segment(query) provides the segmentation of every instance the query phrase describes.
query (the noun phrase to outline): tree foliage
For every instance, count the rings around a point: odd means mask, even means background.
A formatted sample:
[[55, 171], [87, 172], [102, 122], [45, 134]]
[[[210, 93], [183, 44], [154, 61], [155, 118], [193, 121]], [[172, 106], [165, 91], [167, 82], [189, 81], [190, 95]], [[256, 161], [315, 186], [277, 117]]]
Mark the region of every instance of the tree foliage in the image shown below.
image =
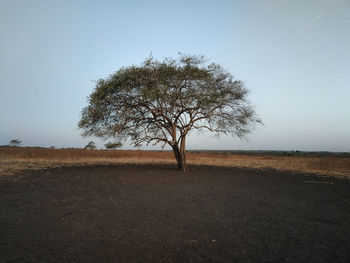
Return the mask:
[[240, 137], [248, 133], [255, 124], [260, 122], [247, 98], [248, 91], [241, 80], [235, 80], [231, 74], [215, 63], [207, 63], [203, 56], [188, 56], [182, 55], [177, 59], [166, 58], [160, 62], [152, 57], [148, 58], [139, 66], [124, 67], [108, 77], [98, 81], [95, 89], [88, 99], [89, 105], [83, 109], [79, 127], [83, 129], [83, 135], [88, 136], [92, 135], [104, 138], [116, 138], [121, 141], [129, 137], [135, 146], [143, 144], [156, 144], [161, 143], [162, 147], [169, 145], [174, 152], [179, 169], [186, 170], [186, 153], [185, 148], [187, 135], [194, 129], [207, 130], [216, 134], [222, 133]]

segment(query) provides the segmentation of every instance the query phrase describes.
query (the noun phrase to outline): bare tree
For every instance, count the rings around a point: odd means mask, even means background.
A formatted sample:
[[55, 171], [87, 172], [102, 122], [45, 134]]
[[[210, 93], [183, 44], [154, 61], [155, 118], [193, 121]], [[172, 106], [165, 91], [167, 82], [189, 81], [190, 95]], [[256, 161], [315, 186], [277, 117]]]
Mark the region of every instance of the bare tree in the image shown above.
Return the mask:
[[216, 63], [207, 64], [203, 56], [190, 56], [180, 55], [179, 59], [166, 58], [162, 61], [158, 61], [151, 57], [147, 59], [139, 66], [133, 66], [122, 68], [107, 78], [98, 81], [95, 89], [89, 98], [89, 105], [83, 109], [79, 127], [83, 129], [83, 136], [93, 135], [107, 139], [112, 138], [125, 139], [129, 137], [135, 146], [143, 144], [156, 144], [161, 143], [163, 148], [167, 144], [173, 149], [179, 170], [186, 170], [186, 137], [191, 131], [196, 129], [209, 131], [218, 134], [223, 133], [241, 137], [248, 133], [255, 124], [261, 122], [253, 108], [247, 100], [248, 91], [241, 80], [234, 80], [233, 76]]

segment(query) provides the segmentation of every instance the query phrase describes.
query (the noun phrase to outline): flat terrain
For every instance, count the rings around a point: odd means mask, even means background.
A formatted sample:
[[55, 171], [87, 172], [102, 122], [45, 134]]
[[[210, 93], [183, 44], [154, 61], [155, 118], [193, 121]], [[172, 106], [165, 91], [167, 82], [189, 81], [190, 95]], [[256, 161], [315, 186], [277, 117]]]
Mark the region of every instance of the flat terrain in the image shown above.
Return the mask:
[[[118, 150], [95, 150], [73, 149], [53, 149], [29, 147], [0, 147], [0, 176], [7, 176], [19, 171], [75, 165], [96, 164], [119, 164], [123, 163], [136, 164], [175, 164], [175, 158], [173, 152], [169, 151]], [[197, 152], [189, 151], [187, 154], [187, 160], [190, 165], [205, 165], [234, 167], [264, 169], [272, 169], [288, 171], [295, 171], [305, 173], [312, 173], [342, 178], [350, 178], [350, 153], [328, 153], [316, 152], [312, 153], [298, 152], [279, 152], [249, 151], [242, 151], [246, 154], [239, 154], [232, 151], [209, 151]]]
[[173, 164], [164, 165], [158, 164], [141, 165], [119, 164], [52, 168], [43, 170], [22, 171], [10, 176], [0, 177], [0, 262], [350, 262], [350, 181], [346, 179], [327, 178], [308, 174], [242, 168], [194, 166], [186, 173], [178, 172]]

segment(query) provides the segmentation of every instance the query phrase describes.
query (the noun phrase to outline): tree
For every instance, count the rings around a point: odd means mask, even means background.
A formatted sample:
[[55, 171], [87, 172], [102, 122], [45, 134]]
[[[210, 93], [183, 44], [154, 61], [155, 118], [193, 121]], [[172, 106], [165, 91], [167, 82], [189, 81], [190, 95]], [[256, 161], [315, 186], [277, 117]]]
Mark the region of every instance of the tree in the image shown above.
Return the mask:
[[111, 149], [116, 150], [114, 149], [118, 148], [122, 147], [122, 143], [121, 142], [117, 142], [113, 143], [114, 142], [109, 142], [105, 144], [105, 146], [107, 149]]
[[94, 142], [92, 141], [91, 141], [83, 148], [85, 149], [92, 150], [96, 149], [96, 146]]
[[22, 142], [21, 140], [17, 139], [12, 139], [10, 142], [10, 146], [14, 147], [18, 147]]
[[89, 97], [88, 104], [82, 111], [81, 119], [78, 125], [83, 131], [83, 136], [89, 136], [94, 135], [105, 139], [114, 138], [121, 140], [129, 138], [135, 146], [145, 143], [154, 145], [160, 143], [164, 146], [169, 145], [173, 150], [179, 170], [186, 170], [186, 137], [193, 130], [208, 130], [216, 134], [223, 133], [241, 137], [248, 133], [255, 124], [261, 122], [253, 108], [247, 100], [248, 91], [241, 80], [234, 80], [233, 76], [216, 63], [208, 64], [203, 56], [189, 56], [181, 55], [178, 59], [166, 58], [160, 62], [152, 57], [148, 58], [139, 66], [123, 67], [107, 78], [98, 80], [95, 89]]

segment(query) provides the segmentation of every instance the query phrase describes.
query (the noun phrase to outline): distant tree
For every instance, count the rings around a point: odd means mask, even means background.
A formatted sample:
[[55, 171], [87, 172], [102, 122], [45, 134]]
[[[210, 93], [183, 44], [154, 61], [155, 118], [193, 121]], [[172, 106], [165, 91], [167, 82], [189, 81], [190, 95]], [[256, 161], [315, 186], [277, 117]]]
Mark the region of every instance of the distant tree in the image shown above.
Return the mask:
[[111, 149], [116, 150], [114, 149], [118, 148], [122, 147], [122, 143], [121, 142], [117, 142], [113, 143], [114, 142], [109, 142], [105, 144], [105, 146], [107, 149]]
[[234, 80], [232, 75], [216, 64], [208, 64], [203, 56], [187, 56], [181, 55], [178, 60], [166, 58], [162, 61], [157, 61], [151, 57], [145, 60], [141, 66], [133, 66], [122, 68], [107, 78], [98, 81], [95, 89], [89, 98], [89, 105], [83, 109], [81, 119], [78, 125], [83, 131], [83, 136], [93, 135], [107, 139], [112, 138], [125, 139], [129, 137], [134, 145], [162, 143], [162, 147], [168, 145], [173, 149], [179, 170], [186, 170], [186, 137], [193, 129], [208, 130], [216, 134], [223, 133], [241, 137], [248, 133], [255, 124], [261, 122], [255, 113], [253, 108], [247, 100], [248, 91], [241, 80]]
[[91, 141], [83, 148], [85, 149], [92, 150], [96, 149], [96, 147], [95, 142]]
[[14, 147], [18, 147], [22, 142], [21, 140], [17, 139], [12, 139], [10, 142], [10, 146]]

